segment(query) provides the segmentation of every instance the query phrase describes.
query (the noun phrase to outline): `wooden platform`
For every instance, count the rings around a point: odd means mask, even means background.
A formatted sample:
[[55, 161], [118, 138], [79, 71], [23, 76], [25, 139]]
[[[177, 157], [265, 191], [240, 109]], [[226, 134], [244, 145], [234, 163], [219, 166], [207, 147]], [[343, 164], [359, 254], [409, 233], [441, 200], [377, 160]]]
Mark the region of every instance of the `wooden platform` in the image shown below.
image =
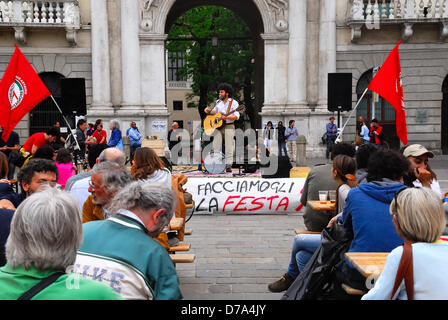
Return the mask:
[[308, 175], [311, 168], [307, 167], [295, 167], [290, 170], [290, 178], [306, 178]]

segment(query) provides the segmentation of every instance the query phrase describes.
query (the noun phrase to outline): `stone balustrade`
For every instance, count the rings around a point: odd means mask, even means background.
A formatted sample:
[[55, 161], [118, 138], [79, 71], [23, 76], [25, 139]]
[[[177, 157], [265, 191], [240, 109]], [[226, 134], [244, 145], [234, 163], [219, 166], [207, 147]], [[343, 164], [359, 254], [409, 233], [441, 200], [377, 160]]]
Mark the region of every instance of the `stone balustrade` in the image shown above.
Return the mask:
[[14, 27], [16, 40], [22, 43], [26, 43], [26, 28], [40, 28], [44, 27], [59, 28], [65, 28], [67, 41], [72, 45], [76, 45], [76, 31], [80, 29], [80, 14], [79, 5], [77, 0], [63, 0], [43, 1], [31, 0], [27, 1], [17, 0], [12, 1], [0, 1], [0, 27]]
[[352, 31], [351, 40], [355, 43], [361, 36], [361, 29], [363, 25], [368, 29], [380, 29], [382, 24], [399, 24], [402, 28], [402, 40], [407, 41], [413, 34], [413, 25], [420, 23], [431, 23], [440, 25], [440, 38], [443, 42], [448, 36], [448, 0], [353, 0], [347, 24], [351, 27]]

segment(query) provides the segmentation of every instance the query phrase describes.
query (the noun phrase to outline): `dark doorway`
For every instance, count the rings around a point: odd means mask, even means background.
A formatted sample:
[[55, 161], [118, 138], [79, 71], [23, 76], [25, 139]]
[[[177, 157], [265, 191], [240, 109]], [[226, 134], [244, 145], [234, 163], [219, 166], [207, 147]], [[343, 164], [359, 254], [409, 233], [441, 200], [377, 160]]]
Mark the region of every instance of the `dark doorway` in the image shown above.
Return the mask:
[[[51, 128], [58, 120], [62, 127], [66, 127], [65, 121], [52, 100], [50, 96], [41, 102], [30, 111], [30, 136], [35, 133], [40, 132], [44, 132]], [[64, 76], [55, 72], [46, 72], [39, 74], [39, 75], [42, 80], [53, 96], [57, 103], [61, 106], [62, 104], [61, 79], [64, 79]]]
[[448, 76], [446, 76], [442, 86], [443, 97], [441, 111], [441, 141], [442, 153], [444, 154], [448, 154]]
[[[396, 149], [400, 149], [400, 141], [397, 135], [395, 118], [396, 114], [394, 107], [381, 97], [370, 90], [369, 89], [360, 103], [356, 111], [356, 117], [363, 116], [366, 121], [370, 124], [372, 119], [376, 118], [378, 122], [383, 128], [386, 144], [391, 148]], [[362, 75], [358, 81], [356, 91], [358, 100], [371, 81], [373, 76], [373, 70], [371, 69]]]

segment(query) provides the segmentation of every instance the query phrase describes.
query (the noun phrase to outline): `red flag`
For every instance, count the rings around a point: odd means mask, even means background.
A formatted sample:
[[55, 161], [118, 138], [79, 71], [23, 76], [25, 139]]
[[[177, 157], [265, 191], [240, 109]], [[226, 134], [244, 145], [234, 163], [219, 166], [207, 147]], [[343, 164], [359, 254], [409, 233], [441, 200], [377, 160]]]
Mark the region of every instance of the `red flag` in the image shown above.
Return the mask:
[[400, 40], [388, 56], [387, 58], [368, 86], [369, 89], [377, 93], [392, 105], [396, 111], [396, 125], [397, 135], [402, 142], [406, 145], [407, 143], [407, 132], [402, 81], [401, 70], [398, 47], [402, 40]]
[[2, 140], [7, 141], [11, 132], [22, 118], [33, 108], [44, 99], [51, 95], [49, 91], [28, 61], [17, 46], [15, 51], [5, 72], [0, 82], [0, 124], [3, 128]]

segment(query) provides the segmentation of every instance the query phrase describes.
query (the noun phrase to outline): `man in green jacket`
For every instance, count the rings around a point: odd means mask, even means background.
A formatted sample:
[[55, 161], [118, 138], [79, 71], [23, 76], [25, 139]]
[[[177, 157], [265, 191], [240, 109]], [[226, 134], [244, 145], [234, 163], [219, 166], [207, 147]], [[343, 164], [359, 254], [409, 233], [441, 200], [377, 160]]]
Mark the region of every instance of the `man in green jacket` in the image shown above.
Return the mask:
[[174, 265], [165, 248], [153, 238], [157, 237], [173, 216], [175, 200], [173, 192], [170, 187], [152, 182], [133, 182], [119, 191], [114, 197], [108, 209], [112, 216], [106, 220], [88, 222], [83, 225], [84, 235], [84, 240], [78, 252], [75, 264], [75, 272], [86, 278], [96, 280], [107, 284], [125, 299], [142, 300], [163, 300], [182, 299], [176, 272]]

